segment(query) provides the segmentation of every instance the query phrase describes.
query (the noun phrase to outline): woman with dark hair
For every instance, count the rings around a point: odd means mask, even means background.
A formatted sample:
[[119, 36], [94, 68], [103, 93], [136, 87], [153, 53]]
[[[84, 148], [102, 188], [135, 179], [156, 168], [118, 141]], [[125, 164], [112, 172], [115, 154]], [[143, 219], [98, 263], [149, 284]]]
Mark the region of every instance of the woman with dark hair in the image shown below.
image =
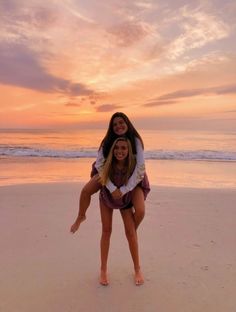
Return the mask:
[[135, 212], [134, 214], [136, 230], [144, 217], [145, 211], [144, 196], [139, 184], [144, 177], [145, 171], [145, 167], [143, 151], [144, 145], [141, 137], [128, 118], [123, 112], [117, 112], [113, 114], [109, 123], [108, 129], [106, 134], [100, 145], [97, 158], [92, 170], [90, 180], [83, 188], [80, 195], [79, 208], [79, 212], [77, 217], [71, 228], [71, 232], [75, 233], [78, 229], [80, 225], [86, 218], [86, 212], [90, 204], [91, 196], [101, 188], [100, 178], [100, 174], [104, 165], [112, 145], [117, 137], [125, 136], [131, 141], [132, 151], [136, 158], [136, 166], [126, 185], [123, 185], [119, 188], [114, 185], [110, 179], [107, 180], [106, 186], [114, 199], [120, 198], [130, 191], [132, 191], [132, 201]]
[[[100, 199], [100, 207], [102, 226], [102, 232], [100, 245], [101, 249], [101, 261], [100, 284], [107, 286], [109, 283], [107, 273], [107, 264], [112, 228], [113, 209], [119, 209], [123, 220], [126, 236], [134, 266], [134, 279], [136, 285], [142, 285], [144, 281], [140, 266], [138, 246], [138, 240], [134, 216], [131, 209], [133, 205], [132, 200], [132, 191], [128, 192], [120, 198], [113, 198], [106, 186], [109, 179], [118, 188], [123, 185], [127, 185], [129, 177], [132, 175], [136, 162], [135, 155], [133, 154], [130, 140], [126, 137], [119, 137], [114, 142], [107, 157], [106, 161], [100, 174], [100, 181], [102, 186], [100, 192], [99, 201]], [[150, 189], [146, 174], [139, 186], [143, 194], [145, 200]]]

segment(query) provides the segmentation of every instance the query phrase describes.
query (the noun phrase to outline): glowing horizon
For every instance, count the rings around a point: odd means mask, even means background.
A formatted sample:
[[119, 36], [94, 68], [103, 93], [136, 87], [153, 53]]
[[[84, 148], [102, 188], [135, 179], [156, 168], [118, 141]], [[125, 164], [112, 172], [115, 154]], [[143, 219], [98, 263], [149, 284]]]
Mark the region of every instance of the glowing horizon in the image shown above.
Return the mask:
[[130, 118], [135, 120], [143, 127], [206, 129], [235, 130], [236, 108], [236, 40], [235, 36], [236, 22], [236, 3], [231, 0], [223, 2], [216, 0], [214, 4], [207, 1], [170, 1], [159, 0], [126, 1], [106, 0], [98, 2], [94, 0], [82, 1], [70, 0], [57, 2], [50, 0], [43, 4], [38, 0], [10, 1], [0, 3], [1, 16], [0, 45], [0, 128], [86, 127], [93, 123], [98, 124], [105, 123], [115, 111], [124, 111]]

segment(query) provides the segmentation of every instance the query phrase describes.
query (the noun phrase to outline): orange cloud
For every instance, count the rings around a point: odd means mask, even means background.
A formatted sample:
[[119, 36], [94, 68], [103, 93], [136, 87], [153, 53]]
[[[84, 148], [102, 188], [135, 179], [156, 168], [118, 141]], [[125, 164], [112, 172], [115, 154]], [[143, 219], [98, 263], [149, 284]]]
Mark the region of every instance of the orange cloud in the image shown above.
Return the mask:
[[111, 112], [118, 109], [122, 107], [122, 106], [114, 104], [102, 104], [104, 105], [97, 106], [96, 109], [97, 112]]

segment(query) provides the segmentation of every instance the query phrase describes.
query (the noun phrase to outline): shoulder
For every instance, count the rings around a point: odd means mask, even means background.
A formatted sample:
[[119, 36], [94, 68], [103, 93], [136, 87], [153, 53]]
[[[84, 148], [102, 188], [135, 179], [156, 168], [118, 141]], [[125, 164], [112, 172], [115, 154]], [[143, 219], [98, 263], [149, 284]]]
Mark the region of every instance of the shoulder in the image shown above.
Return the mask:
[[135, 143], [136, 147], [141, 147], [142, 149], [142, 144], [140, 139], [137, 137], [135, 137]]
[[101, 142], [101, 143], [98, 150], [103, 150], [104, 146], [104, 142]]

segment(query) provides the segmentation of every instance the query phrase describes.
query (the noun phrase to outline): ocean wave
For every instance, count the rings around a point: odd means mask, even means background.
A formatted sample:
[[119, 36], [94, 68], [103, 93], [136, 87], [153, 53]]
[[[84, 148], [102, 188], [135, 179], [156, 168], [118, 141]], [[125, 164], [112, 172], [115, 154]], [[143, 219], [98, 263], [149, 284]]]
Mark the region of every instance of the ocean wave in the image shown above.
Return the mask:
[[202, 160], [211, 161], [209, 160], [216, 161], [236, 161], [236, 152], [224, 151], [202, 150], [196, 150], [192, 151], [185, 150], [181, 151], [177, 150], [157, 150], [155, 151], [147, 151], [145, 154], [145, 158], [148, 159], [172, 160]]
[[97, 149], [90, 149], [68, 150], [55, 149], [41, 148], [23, 147], [15, 146], [9, 146], [5, 147], [0, 147], [0, 156], [5, 156], [26, 157], [41, 157], [62, 158], [93, 158], [97, 156]]
[[[95, 148], [86, 149], [68, 150], [55, 149], [41, 148], [37, 148], [17, 146], [1, 145], [0, 148], [0, 156], [19, 157], [39, 157], [62, 158], [95, 158], [97, 155], [97, 149]], [[236, 152], [230, 151], [199, 150], [147, 150], [144, 154], [146, 159], [169, 160], [189, 160], [222, 161], [236, 161]]]

